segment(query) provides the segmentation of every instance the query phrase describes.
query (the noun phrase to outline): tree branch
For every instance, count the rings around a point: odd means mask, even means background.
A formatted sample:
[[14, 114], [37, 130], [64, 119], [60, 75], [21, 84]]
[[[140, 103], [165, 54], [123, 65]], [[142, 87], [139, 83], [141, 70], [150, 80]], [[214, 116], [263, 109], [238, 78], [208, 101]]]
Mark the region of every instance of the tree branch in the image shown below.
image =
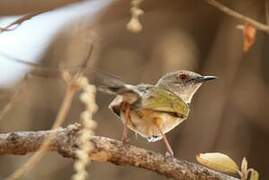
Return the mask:
[[12, 0], [12, 2], [9, 0], [1, 0], [0, 3], [0, 16], [10, 16], [19, 15], [23, 14], [34, 13], [38, 11], [49, 11], [50, 9], [59, 8], [63, 6], [68, 5], [73, 3], [82, 2], [79, 0], [45, 0], [41, 2], [40, 1], [32, 0]]
[[44, 12], [45, 11], [40, 11], [42, 12], [37, 12], [29, 14], [27, 14], [23, 16], [12, 22], [6, 26], [4, 27], [0, 27], [0, 33], [6, 31], [10, 31], [14, 30], [25, 21], [26, 21], [32, 18], [33, 17], [38, 15]]
[[207, 0], [207, 2], [211, 5], [215, 7], [226, 14], [231, 16], [235, 18], [250, 24], [256, 28], [256, 29], [269, 33], [269, 26], [260, 22], [257, 21], [253, 19], [243, 15], [225, 6], [219, 2], [215, 0]]
[[[91, 140], [95, 146], [94, 150], [90, 155], [90, 159], [98, 161], [106, 161], [118, 165], [128, 165], [147, 169], [168, 177], [175, 179], [189, 179], [193, 180], [199, 179], [222, 180], [237, 180], [239, 179], [219, 173], [194, 163], [189, 162], [182, 160], [178, 160], [174, 158], [169, 158], [157, 153], [140, 148], [130, 145], [124, 145], [119, 141], [104, 137], [94, 136]], [[77, 141], [80, 131], [80, 127], [77, 123], [76, 125], [71, 125], [66, 128], [61, 128], [54, 130], [30, 132], [22, 132], [4, 133], [0, 134], [0, 155], [5, 155], [9, 154], [18, 155], [23, 155], [28, 153], [37, 151], [44, 140], [49, 137], [51, 133], [55, 133], [55, 137], [47, 148], [48, 151], [55, 151], [65, 157], [75, 159], [75, 151], [77, 147]]]

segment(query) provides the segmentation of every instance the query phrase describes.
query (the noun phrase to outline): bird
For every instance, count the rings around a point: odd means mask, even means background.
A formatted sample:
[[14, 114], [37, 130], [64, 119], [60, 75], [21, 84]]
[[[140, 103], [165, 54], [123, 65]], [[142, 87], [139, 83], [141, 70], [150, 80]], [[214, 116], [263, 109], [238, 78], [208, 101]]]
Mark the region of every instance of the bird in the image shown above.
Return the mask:
[[156, 84], [146, 84], [142, 83], [135, 85], [128, 84], [118, 80], [107, 81], [104, 85], [100, 86], [99, 89], [107, 93], [113, 94], [116, 96], [109, 105], [109, 109], [121, 120], [123, 124], [122, 141], [124, 144], [128, 143], [128, 133], [129, 129], [145, 138], [150, 142], [155, 142], [163, 139], [169, 155], [173, 157], [174, 153], [168, 140], [165, 134], [169, 132], [188, 118], [190, 111], [190, 104], [194, 95], [203, 83], [218, 78], [215, 76], [204, 76], [194, 72], [186, 70], [178, 70], [176, 71], [167, 73], [158, 80]]

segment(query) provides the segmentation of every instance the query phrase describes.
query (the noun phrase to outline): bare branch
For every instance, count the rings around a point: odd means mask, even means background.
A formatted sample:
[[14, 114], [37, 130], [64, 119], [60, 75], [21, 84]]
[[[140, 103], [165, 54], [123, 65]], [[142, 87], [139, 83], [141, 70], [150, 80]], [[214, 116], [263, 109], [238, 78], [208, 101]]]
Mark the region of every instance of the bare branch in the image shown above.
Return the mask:
[[215, 7], [221, 11], [229, 15], [246, 23], [248, 23], [256, 28], [256, 29], [269, 33], [269, 26], [260, 22], [257, 21], [253, 19], [243, 15], [227, 7], [220, 3], [215, 0], [207, 0], [207, 2], [211, 5]]
[[37, 8], [38, 9], [30, 13], [28, 13], [19, 18], [13, 22], [4, 27], [0, 27], [0, 33], [3, 32], [8, 31], [12, 31], [14, 30], [20, 25], [24, 22], [31, 19], [32, 18], [38, 15], [49, 11], [57, 8], [62, 5], [65, 5], [66, 2], [67, 4], [72, 3], [77, 1], [79, 0], [70, 0], [72, 1], [62, 2], [58, 2], [61, 4], [57, 4], [57, 2], [54, 6], [50, 7], [50, 6], [48, 7], [44, 6], [47, 8], [41, 9], [41, 10]]
[[80, 2], [80, 0], [45, 0], [40, 3], [40, 1], [32, 0], [12, 0], [12, 2], [9, 0], [1, 0], [0, 3], [0, 16], [11, 16], [25, 14], [29, 14], [33, 13], [37, 11], [47, 11], [54, 8], [58, 8], [66, 5], [78, 2]]
[[27, 20], [31, 19], [31, 18], [40, 14], [44, 12], [44, 11], [40, 12], [37, 12], [29, 14], [27, 14], [19, 18], [13, 22], [8, 25], [4, 27], [0, 27], [0, 33], [2, 32], [15, 30], [17, 27]]
[[[41, 160], [47, 148], [51, 141], [54, 137], [54, 133], [50, 133], [47, 137], [42, 143], [33, 156], [31, 156], [25, 164], [10, 175], [7, 179], [10, 180], [18, 179], [22, 176], [30, 171], [34, 166], [36, 164]], [[78, 88], [74, 83], [75, 79], [71, 79], [70, 82], [67, 82], [68, 84], [62, 104], [58, 113], [55, 121], [51, 129], [55, 129], [60, 127], [66, 119], [66, 117], [68, 113], [75, 94], [77, 92]]]
[[27, 78], [27, 74], [23, 79], [21, 83], [18, 84], [18, 88], [17, 86], [16, 89], [14, 93], [11, 97], [9, 101], [0, 112], [0, 122], [10, 110], [15, 103], [18, 97], [23, 90], [24, 90]]
[[[94, 150], [90, 155], [90, 159], [98, 161], [103, 161], [110, 162], [117, 165], [127, 165], [147, 169], [153, 171], [170, 178], [177, 179], [194, 180], [194, 179], [227, 180], [239, 180], [236, 178], [225, 175], [196, 164], [182, 160], [178, 160], [174, 158], [169, 158], [157, 153], [140, 148], [130, 145], [124, 145], [119, 141], [104, 137], [94, 136], [91, 140], [94, 145]], [[76, 125], [71, 125], [66, 128], [59, 128], [54, 130], [30, 132], [19, 132], [0, 134], [0, 155], [5, 155], [9, 154], [18, 155], [23, 155], [28, 153], [37, 151], [42, 144], [43, 140], [49, 138], [51, 133], [55, 135], [46, 150], [57, 152], [65, 157], [75, 159], [75, 151], [77, 148], [77, 144], [80, 131], [80, 127], [77, 123]]]
[[[0, 52], [0, 56], [2, 56], [8, 60], [16, 63], [20, 63], [21, 64], [39, 71], [48, 73], [50, 74], [45, 76], [61, 77], [62, 75], [62, 71], [68, 71], [73, 74], [76, 73], [80, 74], [85, 73], [86, 69], [90, 69], [93, 71], [98, 71], [93, 68], [89, 66], [91, 66], [89, 63], [93, 50], [93, 45], [91, 45], [87, 56], [83, 62], [83, 63], [78, 64], [70, 66], [60, 65], [60, 67], [58, 66], [49, 66], [46, 64], [35, 63], [25, 60], [17, 58], [11, 55], [7, 54], [3, 52]], [[41, 76], [41, 75], [33, 71], [27, 74], [29, 77], [30, 75], [37, 76]], [[1, 32], [1, 27], [0, 29], [0, 34]]]

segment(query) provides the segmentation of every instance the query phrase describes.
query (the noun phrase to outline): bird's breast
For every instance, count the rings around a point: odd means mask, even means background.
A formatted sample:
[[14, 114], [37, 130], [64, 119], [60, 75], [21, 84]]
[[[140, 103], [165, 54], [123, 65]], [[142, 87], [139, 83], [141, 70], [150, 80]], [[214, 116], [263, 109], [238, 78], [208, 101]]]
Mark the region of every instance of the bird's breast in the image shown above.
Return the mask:
[[[176, 113], [171, 112], [167, 112], [157, 111], [149, 109], [143, 108], [134, 108], [129, 104], [131, 107], [129, 118], [127, 126], [132, 130], [137, 133], [146, 138], [149, 138], [154, 136], [159, 137], [161, 136], [159, 129], [164, 133], [166, 133], [173, 129], [187, 118], [186, 116], [181, 116]], [[109, 107], [121, 120], [124, 124], [126, 122], [124, 110], [121, 108], [123, 103], [126, 103], [126, 98], [125, 100], [123, 96], [118, 96], [110, 103]], [[131, 96], [129, 100], [133, 99], [132, 98]]]
[[[130, 119], [128, 122], [128, 127], [132, 130], [144, 137], [159, 136], [160, 136], [160, 129], [163, 133], [167, 133], [178, 125], [183, 121], [186, 119], [182, 118], [181, 118], [172, 113], [160, 112], [155, 111], [147, 109], [142, 109], [138, 110], [132, 110], [130, 113]], [[125, 121], [125, 117], [123, 112], [122, 111], [121, 116], [122, 121]]]

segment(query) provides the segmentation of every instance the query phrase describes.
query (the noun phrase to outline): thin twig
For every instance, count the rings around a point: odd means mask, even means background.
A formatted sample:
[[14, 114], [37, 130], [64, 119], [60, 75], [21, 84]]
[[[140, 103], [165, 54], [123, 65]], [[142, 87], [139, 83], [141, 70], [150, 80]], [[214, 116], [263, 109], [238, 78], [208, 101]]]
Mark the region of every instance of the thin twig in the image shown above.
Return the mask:
[[20, 25], [24, 22], [32, 18], [33, 17], [45, 12], [46, 11], [42, 11], [38, 12], [27, 14], [19, 18], [13, 22], [4, 27], [0, 27], [0, 33], [3, 32], [8, 31], [12, 31], [14, 30]]
[[19, 86], [15, 91], [15, 93], [14, 93], [9, 101], [4, 107], [0, 113], [0, 121], [2, 120], [7, 113], [8, 111], [9, 113], [9, 111], [15, 103], [18, 97], [24, 88], [27, 80], [27, 74], [23, 79], [21, 83], [17, 86]]
[[[52, 132], [42, 143], [39, 150], [21, 167], [18, 169], [8, 177], [5, 179], [12, 180], [17, 179], [24, 175], [31, 170], [36, 163], [40, 161], [46, 151], [47, 148], [51, 141], [54, 137], [54, 135]], [[60, 127], [65, 120], [71, 106], [72, 101], [76, 91], [78, 90], [74, 87], [74, 86], [70, 84], [67, 88], [61, 107], [58, 113], [54, 124], [53, 125], [52, 129], [55, 129]]]
[[[195, 180], [199, 179], [216, 180], [238, 180], [238, 179], [212, 170], [197, 164], [186, 161], [164, 156], [160, 154], [130, 145], [125, 145], [121, 142], [116, 140], [104, 137], [93, 136], [91, 140], [94, 146], [94, 150], [89, 156], [91, 160], [106, 162], [110, 162], [117, 165], [127, 165], [146, 169], [160, 174], [167, 177], [180, 180]], [[16, 132], [4, 134], [0, 134], [0, 155], [22, 155], [37, 151], [42, 144], [43, 140], [49, 138], [53, 133], [54, 137], [46, 150], [53, 152], [57, 152], [67, 158], [76, 159], [75, 154], [77, 147], [80, 130], [80, 125], [71, 125], [66, 128], [59, 128], [54, 130], [30, 132]]]
[[78, 3], [82, 1], [78, 0], [47, 0], [41, 3], [35, 0], [28, 0], [24, 1], [20, 0], [12, 0], [12, 2], [9, 0], [1, 0], [0, 3], [0, 16], [11, 16], [25, 14], [32, 13], [38, 11], [48, 11], [51, 9], [58, 9], [65, 6], [69, 5], [73, 3]]
[[[77, 76], [79, 76], [86, 72], [85, 72], [87, 69], [91, 69], [91, 71], [98, 71], [99, 72], [99, 70], [97, 70], [91, 67], [90, 67], [90, 64], [89, 64], [90, 58], [91, 58], [94, 48], [93, 44], [90, 45], [90, 47], [86, 57], [83, 61], [82, 63], [76, 65], [66, 66], [66, 65], [62, 65], [60, 64], [60, 67], [57, 66], [49, 66], [45, 64], [35, 63], [34, 62], [30, 62], [22, 59], [20, 59], [8, 54], [3, 52], [0, 52], [0, 56], [2, 56], [5, 57], [7, 59], [16, 63], [19, 63], [24, 65], [33, 68], [34, 70], [40, 70], [40, 71], [43, 71], [51, 74], [52, 73], [54, 75], [53, 77], [61, 77], [62, 76], [62, 73], [63, 71], [68, 71], [69, 72], [78, 74]], [[36, 75], [35, 73], [31, 72], [28, 75]], [[37, 76], [40, 76], [40, 75], [37, 75]]]
[[[66, 119], [67, 115], [69, 111], [75, 94], [80, 88], [77, 84], [77, 80], [84, 72], [87, 67], [87, 65], [90, 60], [90, 55], [92, 54], [93, 46], [91, 44], [89, 52], [82, 66], [78, 72], [73, 76], [67, 71], [66, 70], [62, 70], [62, 75], [67, 84], [67, 86], [64, 98], [60, 109], [58, 113], [55, 121], [51, 129], [53, 130], [54, 129], [58, 128], [63, 124]], [[46, 150], [54, 137], [53, 133], [45, 139], [40, 148], [22, 167], [18, 169], [8, 177], [5, 179], [9, 180], [13, 180], [18, 179], [22, 176], [26, 174], [28, 172], [33, 168], [35, 164], [39, 162], [45, 154]]]
[[[55, 66], [49, 66], [46, 64], [36, 63], [27, 61], [27, 60], [20, 59], [6, 53], [2, 52], [0, 52], [0, 56], [2, 56], [6, 58], [8, 60], [12, 61], [16, 63], [19, 63], [24, 65], [41, 71], [45, 71], [49, 72], [58, 73], [65, 70], [72, 71], [77, 71], [85, 68], [89, 68], [89, 65], [85, 66], [85, 62], [75, 65], [67, 66], [63, 66], [63, 65], [59, 67]], [[90, 57], [90, 55], [87, 55], [87, 62]], [[92, 52], [93, 46], [91, 46], [90, 52]]]
[[253, 19], [243, 15], [225, 6], [219, 2], [215, 0], [206, 0], [209, 4], [215, 7], [221, 11], [227, 14], [246, 23], [248, 23], [255, 27], [256, 29], [269, 33], [269, 25], [264, 24]]
[[[6, 26], [4, 27], [0, 27], [0, 33], [10, 31], [12, 31], [16, 29], [23, 23], [28, 20], [29, 20], [34, 17], [38, 15], [58, 8], [58, 6], [53, 6], [55, 7], [52, 7], [36, 11], [36, 12], [26, 14], [20, 17]], [[70, 1], [70, 3], [72, 2], [76, 2], [74, 1]]]

